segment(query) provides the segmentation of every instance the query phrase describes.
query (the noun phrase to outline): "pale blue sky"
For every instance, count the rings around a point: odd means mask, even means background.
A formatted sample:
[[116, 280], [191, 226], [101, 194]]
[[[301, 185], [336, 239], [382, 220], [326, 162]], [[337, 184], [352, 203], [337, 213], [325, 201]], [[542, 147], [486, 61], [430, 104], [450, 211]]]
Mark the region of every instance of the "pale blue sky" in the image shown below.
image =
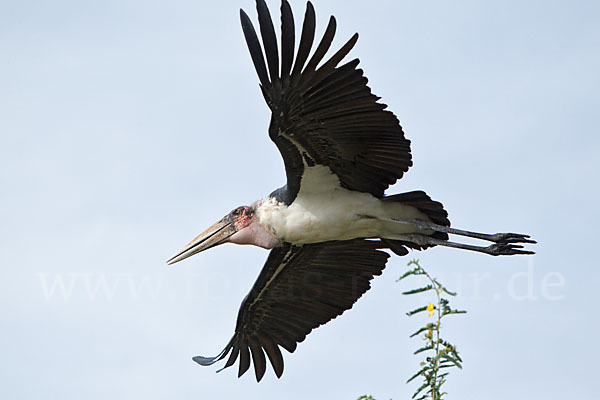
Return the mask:
[[[600, 325], [595, 314], [600, 273], [595, 252], [598, 220], [598, 121], [600, 78], [600, 5], [591, 1], [314, 1], [321, 33], [330, 14], [338, 18], [338, 45], [358, 30], [361, 36], [352, 56], [360, 58], [374, 92], [396, 113], [413, 145], [414, 167], [389, 193], [422, 189], [444, 204], [455, 227], [492, 232], [511, 231], [529, 233], [540, 242], [535, 257], [497, 258], [442, 248], [391, 259], [385, 272], [351, 311], [313, 332], [294, 354], [284, 354], [286, 368], [279, 381], [270, 370], [259, 385], [251, 372], [238, 380], [234, 367], [219, 374], [192, 363], [191, 356], [217, 354], [233, 332], [238, 307], [268, 255], [260, 248], [222, 246], [170, 268], [163, 263], [174, 251], [237, 205], [252, 203], [283, 183], [284, 173], [279, 155], [266, 133], [269, 118], [239, 25], [240, 6], [255, 19], [254, 1], [0, 1], [0, 249], [3, 278], [0, 282], [0, 337], [3, 359], [0, 368], [0, 397], [8, 399], [59, 398], [63, 399], [170, 398], [352, 399], [369, 392], [379, 399], [408, 399], [416, 386], [404, 384], [421, 360], [411, 354], [422, 343], [407, 336], [426, 320], [406, 317], [403, 313], [427, 300], [400, 295], [407, 285], [394, 282], [413, 257], [459, 293], [453, 304], [470, 312], [448, 320], [444, 330], [462, 354], [466, 368], [452, 373], [446, 388], [453, 399], [593, 398], [598, 352], [593, 340]], [[305, 1], [291, 1], [297, 20], [303, 15]], [[279, 1], [269, 1], [277, 20]]]

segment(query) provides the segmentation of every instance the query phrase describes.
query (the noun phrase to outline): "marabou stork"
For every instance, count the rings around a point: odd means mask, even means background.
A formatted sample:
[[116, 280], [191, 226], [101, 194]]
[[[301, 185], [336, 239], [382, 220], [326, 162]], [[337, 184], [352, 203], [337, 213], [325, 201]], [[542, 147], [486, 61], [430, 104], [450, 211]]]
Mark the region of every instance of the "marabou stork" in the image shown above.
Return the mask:
[[[242, 28], [265, 100], [272, 113], [268, 134], [282, 154], [288, 183], [262, 200], [248, 206], [238, 207], [198, 236], [167, 261], [172, 264], [205, 250], [224, 243], [249, 244], [271, 250], [263, 269], [240, 307], [234, 335], [221, 353], [214, 357], [193, 357], [200, 365], [210, 365], [229, 356], [223, 368], [231, 367], [239, 357], [239, 377], [249, 369], [251, 357], [258, 382], [263, 377], [266, 367], [265, 352], [278, 378], [283, 372], [282, 346], [291, 354], [312, 330], [350, 309], [360, 296], [370, 288], [370, 280], [382, 272], [390, 255], [381, 249], [387, 249], [398, 255], [406, 255], [409, 248], [420, 250], [438, 245], [475, 251], [493, 255], [533, 254], [518, 243], [536, 243], [526, 235], [509, 233], [485, 234], [451, 228], [443, 204], [432, 200], [423, 190], [387, 196], [383, 193], [412, 166], [410, 146], [395, 115], [371, 93], [357, 59], [339, 65], [357, 42], [357, 33], [326, 61], [322, 62], [334, 38], [336, 19], [331, 16], [322, 39], [309, 59], [315, 33], [315, 10], [308, 1], [297, 52], [295, 48], [295, 27], [291, 7], [286, 0], [281, 2], [281, 49], [279, 53], [275, 30], [265, 0], [256, 0], [262, 45], [247, 14], [240, 10]], [[448, 233], [490, 241], [491, 245], [482, 247], [449, 241]]]

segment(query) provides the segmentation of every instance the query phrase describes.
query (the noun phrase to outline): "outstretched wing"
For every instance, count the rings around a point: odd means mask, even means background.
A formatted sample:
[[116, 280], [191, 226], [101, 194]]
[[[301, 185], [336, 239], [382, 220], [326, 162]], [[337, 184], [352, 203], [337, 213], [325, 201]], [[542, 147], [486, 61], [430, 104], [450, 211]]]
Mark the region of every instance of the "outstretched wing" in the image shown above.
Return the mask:
[[412, 164], [410, 149], [410, 141], [405, 138], [398, 120], [392, 112], [385, 110], [386, 105], [377, 102], [379, 98], [372, 94], [362, 70], [357, 68], [359, 60], [355, 59], [341, 66], [337, 66], [354, 46], [358, 38], [357, 33], [327, 61], [321, 63], [333, 40], [337, 21], [331, 17], [323, 37], [310, 59], [308, 59], [314, 41], [316, 20], [313, 5], [308, 2], [297, 53], [295, 57], [295, 31], [293, 15], [287, 0], [281, 2], [281, 63], [278, 48], [277, 39], [269, 11], [264, 0], [257, 0], [257, 5], [262, 45], [247, 14], [241, 9], [241, 21], [243, 30], [265, 99], [272, 112], [269, 134], [277, 146], [284, 160], [287, 175], [286, 202], [291, 203], [299, 191], [303, 174], [307, 168], [317, 165], [327, 166], [337, 177], [341, 185], [348, 189], [369, 193], [381, 198], [386, 189], [400, 179]]
[[296, 349], [297, 343], [302, 342], [313, 329], [328, 322], [348, 309], [370, 288], [370, 280], [383, 271], [389, 255], [379, 250], [382, 246], [381, 242], [362, 239], [302, 245], [284, 244], [272, 250], [257, 280], [240, 307], [234, 335], [223, 351], [215, 357], [193, 357], [194, 361], [202, 365], [210, 365], [230, 355], [223, 369], [231, 366], [240, 358], [238, 377], [242, 375], [250, 368], [250, 357], [254, 365], [257, 381], [261, 381], [266, 369], [266, 354], [278, 378], [283, 374], [283, 359], [280, 346], [291, 353]]

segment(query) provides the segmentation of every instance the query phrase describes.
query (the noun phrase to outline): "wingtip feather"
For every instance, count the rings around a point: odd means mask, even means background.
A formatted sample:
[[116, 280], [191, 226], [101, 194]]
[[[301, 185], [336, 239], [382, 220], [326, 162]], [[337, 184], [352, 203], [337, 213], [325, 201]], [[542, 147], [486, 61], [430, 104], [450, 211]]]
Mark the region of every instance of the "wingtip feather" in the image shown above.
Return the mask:
[[204, 366], [209, 366], [213, 364], [217, 361], [217, 357], [194, 356], [193, 358], [192, 356], [192, 360], [198, 364]]

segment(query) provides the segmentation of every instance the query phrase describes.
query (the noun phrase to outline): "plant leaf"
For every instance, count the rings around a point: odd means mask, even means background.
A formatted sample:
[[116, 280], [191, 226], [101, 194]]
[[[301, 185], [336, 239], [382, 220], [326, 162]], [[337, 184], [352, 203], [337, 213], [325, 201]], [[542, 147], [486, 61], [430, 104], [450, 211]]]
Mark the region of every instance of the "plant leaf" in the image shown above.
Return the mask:
[[414, 289], [407, 291], [401, 293], [404, 295], [410, 295], [425, 292], [433, 289], [433, 286], [431, 285], [427, 285], [427, 286], [415, 289]]

